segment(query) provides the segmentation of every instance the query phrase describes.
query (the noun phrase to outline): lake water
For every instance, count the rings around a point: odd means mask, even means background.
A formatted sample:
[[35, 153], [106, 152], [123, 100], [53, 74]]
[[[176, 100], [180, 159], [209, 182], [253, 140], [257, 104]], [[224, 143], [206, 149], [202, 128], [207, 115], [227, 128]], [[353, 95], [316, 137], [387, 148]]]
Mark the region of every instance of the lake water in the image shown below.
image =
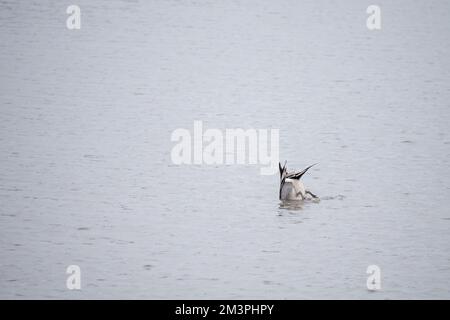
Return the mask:
[[[358, 1], [119, 1], [75, 1], [81, 7], [81, 30], [66, 29], [66, 3], [55, 1], [0, 1], [0, 299], [56, 298], [255, 299], [355, 298], [359, 299], [450, 298], [450, 86], [450, 2], [419, 1], [376, 1], [381, 8], [382, 30], [369, 31], [366, 25], [368, 3]], [[256, 165], [173, 165], [171, 133], [178, 128], [192, 129], [195, 120], [202, 120], [206, 128], [280, 128], [280, 159], [296, 170], [318, 162], [302, 179], [322, 200], [287, 207], [278, 201], [278, 175], [263, 176]], [[82, 291], [66, 289], [66, 267], [80, 265]], [[381, 290], [372, 293], [366, 286], [368, 265], [377, 265], [381, 271]]]

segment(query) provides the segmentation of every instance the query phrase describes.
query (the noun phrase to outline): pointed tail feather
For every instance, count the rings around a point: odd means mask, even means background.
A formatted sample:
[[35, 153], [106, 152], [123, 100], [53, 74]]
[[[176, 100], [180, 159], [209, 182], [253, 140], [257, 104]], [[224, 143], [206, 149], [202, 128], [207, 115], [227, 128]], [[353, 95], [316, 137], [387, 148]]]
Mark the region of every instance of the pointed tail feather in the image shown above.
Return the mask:
[[294, 179], [295, 179], [299, 180], [309, 169], [317, 164], [317, 163], [314, 164], [309, 166], [303, 170], [299, 172], [288, 175], [287, 178]]

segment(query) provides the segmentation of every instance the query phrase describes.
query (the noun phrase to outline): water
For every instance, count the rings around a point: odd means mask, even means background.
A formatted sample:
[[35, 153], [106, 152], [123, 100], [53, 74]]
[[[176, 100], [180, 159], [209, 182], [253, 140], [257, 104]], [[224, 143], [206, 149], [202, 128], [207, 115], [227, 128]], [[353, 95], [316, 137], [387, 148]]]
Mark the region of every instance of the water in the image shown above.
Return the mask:
[[[387, 299], [407, 298], [450, 298], [450, 186], [449, 86], [450, 76], [450, 4], [446, 2], [412, 1], [378, 1], [382, 11], [382, 30], [370, 31], [365, 27], [367, 5], [356, 0], [339, 3], [332, 1], [76, 1], [81, 9], [81, 30], [66, 30], [66, 5], [55, 1], [0, 1], [0, 9], [0, 235], [0, 298], [101, 298], [211, 298], [266, 298], [283, 299], [330, 298]], [[307, 187], [322, 198], [319, 203], [279, 204], [277, 176], [260, 176], [258, 166], [177, 166], [171, 163], [171, 132], [178, 128], [192, 129], [194, 120], [202, 120], [207, 128], [280, 128], [280, 158], [296, 169], [318, 162], [303, 179]], [[66, 289], [66, 267], [72, 264], [81, 266], [82, 291]], [[368, 292], [366, 268], [373, 263], [381, 268], [381, 291]]]

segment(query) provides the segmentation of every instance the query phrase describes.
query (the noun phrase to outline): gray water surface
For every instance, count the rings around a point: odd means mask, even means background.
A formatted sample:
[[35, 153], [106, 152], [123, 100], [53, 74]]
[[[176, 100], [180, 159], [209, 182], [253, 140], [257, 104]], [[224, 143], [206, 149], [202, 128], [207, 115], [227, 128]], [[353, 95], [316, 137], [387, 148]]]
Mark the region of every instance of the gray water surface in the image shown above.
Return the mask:
[[[0, 1], [0, 298], [42, 298], [83, 299], [87, 298], [258, 299], [348, 298], [367, 299], [450, 298], [450, 134], [450, 2], [439, 1], [376, 1], [382, 11], [382, 30], [371, 31], [366, 28], [366, 3], [359, 1], [131, 1], [75, 1], [81, 7], [81, 30], [66, 29], [66, 3], [55, 1]], [[262, 176], [255, 165], [174, 165], [171, 160], [171, 133], [178, 128], [192, 129], [194, 120], [202, 120], [206, 128], [280, 128], [280, 158], [297, 170], [318, 162], [303, 178], [307, 187], [320, 196], [321, 201], [289, 206], [278, 202], [278, 176]], [[82, 291], [66, 289], [66, 267], [73, 264], [81, 266]], [[371, 292], [366, 289], [367, 267], [374, 264], [381, 268], [381, 291]]]

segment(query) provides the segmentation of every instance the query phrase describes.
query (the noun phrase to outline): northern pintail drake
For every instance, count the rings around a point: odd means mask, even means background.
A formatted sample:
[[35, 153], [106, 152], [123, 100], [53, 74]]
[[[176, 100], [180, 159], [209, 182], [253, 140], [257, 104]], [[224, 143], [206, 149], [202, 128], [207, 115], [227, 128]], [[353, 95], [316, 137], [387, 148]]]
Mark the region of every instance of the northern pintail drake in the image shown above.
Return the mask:
[[298, 200], [313, 199], [317, 199], [318, 197], [304, 187], [303, 183], [300, 180], [303, 175], [315, 164], [309, 166], [303, 170], [298, 172], [293, 171], [288, 173], [286, 166], [286, 162], [282, 167], [280, 162], [279, 165], [280, 178], [279, 199], [282, 200]]

